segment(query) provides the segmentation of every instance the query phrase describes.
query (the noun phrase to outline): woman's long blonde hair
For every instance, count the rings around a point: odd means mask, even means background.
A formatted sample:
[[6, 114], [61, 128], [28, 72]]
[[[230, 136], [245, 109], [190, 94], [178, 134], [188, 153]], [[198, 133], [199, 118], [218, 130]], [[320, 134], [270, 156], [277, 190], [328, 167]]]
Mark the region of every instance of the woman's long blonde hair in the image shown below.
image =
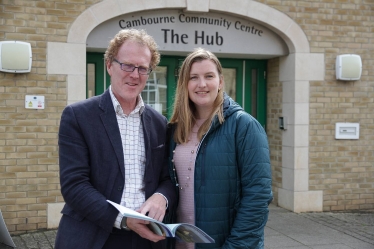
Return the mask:
[[[177, 124], [174, 136], [175, 142], [180, 144], [187, 143], [193, 126], [197, 118], [196, 108], [193, 102], [189, 99], [188, 90], [188, 83], [190, 79], [190, 71], [193, 63], [205, 60], [210, 60], [216, 65], [220, 80], [223, 80], [222, 67], [218, 59], [214, 54], [207, 50], [202, 48], [197, 48], [186, 57], [180, 69], [175, 98], [174, 103], [174, 107], [172, 116], [170, 120], [170, 124]], [[223, 90], [221, 89], [218, 93], [217, 97], [213, 103], [213, 107], [208, 119], [203, 123], [199, 129], [197, 135], [200, 142], [205, 133], [208, 132], [212, 119], [217, 115], [220, 123], [224, 123], [223, 110]]]

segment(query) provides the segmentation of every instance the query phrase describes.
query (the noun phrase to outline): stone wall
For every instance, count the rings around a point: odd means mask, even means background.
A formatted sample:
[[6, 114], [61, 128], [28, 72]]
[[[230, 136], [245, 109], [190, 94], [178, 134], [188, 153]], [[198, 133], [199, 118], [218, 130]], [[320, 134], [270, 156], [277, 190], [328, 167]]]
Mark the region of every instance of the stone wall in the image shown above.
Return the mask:
[[[374, 209], [374, 21], [373, 16], [374, 2], [369, 0], [332, 0], [330, 1], [258, 1], [276, 8], [289, 16], [299, 24], [308, 37], [312, 53], [325, 53], [325, 81], [310, 82], [309, 178], [309, 190], [323, 190], [324, 201], [323, 202], [323, 211]], [[361, 79], [357, 81], [337, 81], [335, 75], [335, 61], [337, 56], [342, 54], [357, 54], [361, 56], [363, 65]], [[360, 124], [360, 140], [335, 140], [335, 126], [336, 122], [351, 122]], [[278, 139], [272, 141], [272, 147], [276, 152], [272, 152], [273, 169], [279, 162], [274, 154], [280, 155], [278, 148]], [[268, 103], [275, 101], [270, 96], [277, 84], [277, 78], [269, 79], [268, 94]], [[273, 114], [279, 111], [277, 107], [272, 108], [269, 103], [268, 108], [268, 122], [275, 122]], [[278, 171], [273, 171], [274, 189], [278, 184]], [[269, 132], [276, 137], [277, 133], [273, 129]]]

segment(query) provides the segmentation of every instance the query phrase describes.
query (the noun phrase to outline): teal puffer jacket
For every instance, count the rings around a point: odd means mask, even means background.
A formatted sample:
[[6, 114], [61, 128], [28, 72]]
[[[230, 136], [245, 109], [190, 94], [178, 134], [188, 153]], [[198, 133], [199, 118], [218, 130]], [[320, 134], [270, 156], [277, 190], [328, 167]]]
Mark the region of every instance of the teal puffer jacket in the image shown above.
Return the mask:
[[[195, 248], [220, 248], [225, 249], [248, 248], [255, 249], [264, 247], [264, 230], [268, 217], [268, 205], [272, 199], [270, 158], [267, 137], [265, 132], [260, 123], [244, 111], [241, 107], [225, 94], [224, 101], [224, 112], [225, 122], [221, 125], [216, 117], [212, 123], [211, 127], [199, 146], [195, 167], [194, 185], [195, 193], [195, 224], [215, 239], [216, 244], [196, 244]], [[176, 183], [177, 173], [175, 173], [172, 161], [173, 151], [176, 145], [173, 139], [173, 129], [171, 129], [169, 168], [172, 180]]]

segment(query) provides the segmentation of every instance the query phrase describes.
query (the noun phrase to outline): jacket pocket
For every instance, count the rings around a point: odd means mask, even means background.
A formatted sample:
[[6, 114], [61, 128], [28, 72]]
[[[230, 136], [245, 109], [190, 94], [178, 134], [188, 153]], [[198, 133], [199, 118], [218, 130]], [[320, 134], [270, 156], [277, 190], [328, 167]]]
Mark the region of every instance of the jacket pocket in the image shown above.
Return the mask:
[[164, 148], [165, 144], [161, 144], [159, 145], [154, 148], [151, 149], [153, 150], [160, 149]]
[[66, 215], [78, 221], [82, 221], [84, 218], [84, 217], [80, 215], [73, 210], [67, 206], [65, 205], [66, 206], [62, 209], [61, 213], [64, 215]]

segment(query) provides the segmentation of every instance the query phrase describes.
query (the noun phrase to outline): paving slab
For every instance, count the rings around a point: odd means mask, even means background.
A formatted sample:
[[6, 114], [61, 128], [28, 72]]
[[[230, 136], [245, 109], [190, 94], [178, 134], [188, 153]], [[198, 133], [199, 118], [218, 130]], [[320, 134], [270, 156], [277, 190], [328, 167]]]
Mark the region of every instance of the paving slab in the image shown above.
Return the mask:
[[[370, 210], [358, 212], [334, 212], [312, 213], [303, 213], [299, 214], [291, 212], [280, 207], [270, 204], [270, 210], [269, 219], [265, 231], [265, 249], [374, 249], [374, 211]], [[13, 236], [12, 237], [17, 249], [53, 249], [55, 239], [57, 230], [42, 230]], [[0, 243], [0, 249], [11, 249], [13, 248]]]

